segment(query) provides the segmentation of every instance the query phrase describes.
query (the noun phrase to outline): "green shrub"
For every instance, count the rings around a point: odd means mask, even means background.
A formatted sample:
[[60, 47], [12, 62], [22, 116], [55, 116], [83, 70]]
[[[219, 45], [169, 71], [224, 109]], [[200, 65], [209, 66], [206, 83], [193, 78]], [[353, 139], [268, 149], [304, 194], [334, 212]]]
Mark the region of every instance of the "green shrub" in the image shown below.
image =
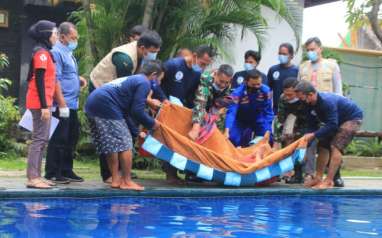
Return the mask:
[[83, 90], [80, 95], [79, 102], [80, 107], [78, 111], [78, 116], [80, 124], [80, 132], [79, 139], [77, 145], [77, 155], [81, 155], [81, 157], [93, 158], [97, 158], [95, 150], [95, 148], [92, 144], [90, 134], [90, 130], [88, 122], [83, 108], [87, 97], [88, 95], [88, 90]]
[[8, 58], [5, 54], [1, 53], [0, 54], [0, 70], [2, 70], [7, 67], [9, 66], [9, 62]]
[[131, 166], [135, 169], [144, 170], [160, 170], [162, 165], [162, 164], [160, 160], [155, 158], [150, 158], [142, 157], [137, 154], [135, 154], [133, 160], [133, 166]]
[[[7, 97], [0, 94], [0, 156], [4, 157], [6, 155], [15, 151], [24, 150], [24, 148], [16, 142], [15, 136], [17, 129], [17, 124], [20, 118], [18, 107], [14, 105], [16, 99], [12, 97]], [[11, 83], [8, 79], [0, 79], [0, 87], [3, 91], [7, 90]]]
[[344, 154], [360, 156], [365, 156], [378, 157], [382, 156], [382, 143], [376, 138], [370, 138], [366, 139], [357, 139], [352, 141], [346, 149]]
[[[17, 124], [20, 119], [20, 116], [18, 108], [15, 104], [16, 98], [5, 96], [4, 95], [8, 90], [12, 83], [9, 79], [0, 78], [0, 137], [0, 158], [8, 157], [12, 154], [15, 154], [20, 152], [24, 152], [26, 147], [25, 145], [16, 141], [17, 129]], [[0, 71], [9, 66], [9, 62], [7, 56], [4, 54], [0, 54]]]

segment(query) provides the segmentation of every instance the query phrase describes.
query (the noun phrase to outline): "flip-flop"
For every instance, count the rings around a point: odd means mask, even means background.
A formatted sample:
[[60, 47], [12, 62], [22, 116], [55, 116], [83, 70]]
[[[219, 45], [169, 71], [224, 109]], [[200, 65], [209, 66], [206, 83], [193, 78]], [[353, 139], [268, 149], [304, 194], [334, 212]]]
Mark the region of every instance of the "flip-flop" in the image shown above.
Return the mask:
[[34, 178], [36, 179], [29, 180], [26, 185], [27, 188], [40, 189], [50, 189], [53, 187], [43, 181], [41, 178]]

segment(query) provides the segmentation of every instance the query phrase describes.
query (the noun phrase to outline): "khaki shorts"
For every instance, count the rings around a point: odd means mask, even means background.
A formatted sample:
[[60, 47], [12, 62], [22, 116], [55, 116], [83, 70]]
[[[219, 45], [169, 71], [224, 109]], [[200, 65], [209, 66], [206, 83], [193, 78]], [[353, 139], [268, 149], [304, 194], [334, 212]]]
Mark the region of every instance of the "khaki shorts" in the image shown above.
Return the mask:
[[330, 150], [330, 147], [333, 146], [335, 147], [342, 152], [351, 142], [356, 132], [360, 129], [362, 122], [362, 120], [350, 120], [352, 121], [347, 121], [342, 124], [337, 132], [333, 137], [327, 138], [324, 139], [319, 141], [319, 147], [323, 147]]

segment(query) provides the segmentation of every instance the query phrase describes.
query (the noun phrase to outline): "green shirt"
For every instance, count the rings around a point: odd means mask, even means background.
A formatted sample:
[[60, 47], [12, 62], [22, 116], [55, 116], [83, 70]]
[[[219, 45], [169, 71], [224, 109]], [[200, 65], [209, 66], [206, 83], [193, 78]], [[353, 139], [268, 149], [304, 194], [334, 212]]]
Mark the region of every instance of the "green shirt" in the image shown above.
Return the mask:
[[134, 67], [133, 62], [130, 56], [124, 53], [120, 52], [114, 52], [112, 56], [112, 62], [116, 68], [116, 73], [118, 78], [123, 77], [129, 76], [133, 74], [134, 73], [133, 70]]
[[213, 78], [211, 73], [206, 72], [201, 75], [200, 83], [196, 92], [193, 111], [192, 112], [192, 122], [195, 123], [202, 124], [205, 116], [213, 105], [216, 99], [223, 97], [228, 96], [231, 89], [227, 88], [220, 92], [216, 91], [213, 86]]

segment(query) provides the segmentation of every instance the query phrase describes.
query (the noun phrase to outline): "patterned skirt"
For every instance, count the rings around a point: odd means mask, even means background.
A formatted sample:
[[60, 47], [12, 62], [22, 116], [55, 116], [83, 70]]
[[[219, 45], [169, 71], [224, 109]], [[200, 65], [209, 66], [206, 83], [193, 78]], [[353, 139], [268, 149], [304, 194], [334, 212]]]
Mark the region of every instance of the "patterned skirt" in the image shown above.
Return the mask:
[[91, 133], [92, 141], [96, 148], [98, 154], [108, 154], [121, 152], [133, 149], [133, 144], [131, 135], [128, 127], [125, 120], [117, 120], [105, 119], [97, 117], [88, 117]]

